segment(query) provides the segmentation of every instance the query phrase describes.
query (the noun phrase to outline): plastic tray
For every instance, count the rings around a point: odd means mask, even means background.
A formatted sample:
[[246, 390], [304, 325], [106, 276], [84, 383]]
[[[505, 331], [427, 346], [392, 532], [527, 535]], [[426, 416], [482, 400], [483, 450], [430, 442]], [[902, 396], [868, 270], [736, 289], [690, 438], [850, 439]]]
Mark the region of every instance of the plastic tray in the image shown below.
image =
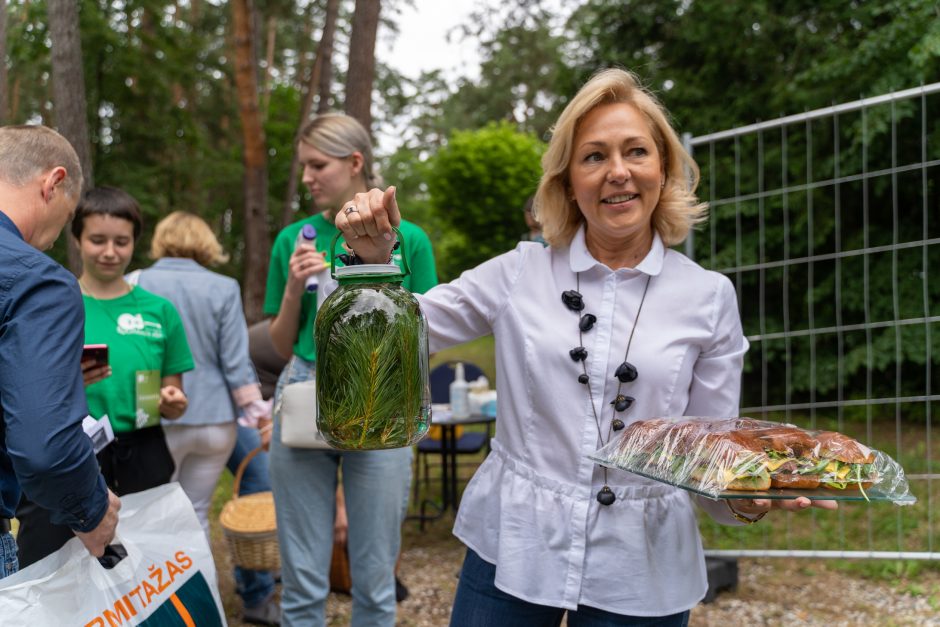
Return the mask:
[[[636, 421], [588, 457], [601, 465], [620, 469], [714, 499], [792, 499], [803, 497], [813, 500], [862, 501], [887, 501], [900, 505], [908, 505], [917, 501], [911, 494], [901, 466], [884, 453], [870, 448], [843, 434], [829, 431], [808, 431], [792, 425], [752, 419], [747, 417], [720, 419], [697, 417], [661, 418]], [[802, 469], [814, 473], [821, 482], [845, 479], [851, 486], [853, 474], [872, 478], [875, 484], [865, 490], [829, 488], [824, 485], [812, 489], [770, 488], [772, 472], [792, 463], [780, 476]], [[759, 490], [729, 489], [740, 485], [763, 488]]]
[[[620, 468], [646, 478], [677, 487], [706, 497], [714, 500], [721, 499], [759, 499], [790, 500], [802, 497], [814, 500], [858, 501], [881, 502], [892, 502], [899, 505], [911, 505], [916, 502], [916, 498], [909, 494], [901, 496], [887, 494], [875, 486], [864, 490], [865, 496], [858, 490], [842, 490], [827, 488], [805, 489], [773, 489], [761, 491], [742, 491], [730, 490], [721, 492], [716, 495], [692, 486], [664, 480], [654, 476], [633, 470]], [[589, 456], [592, 460], [605, 466], [614, 467], [604, 460], [594, 456]]]

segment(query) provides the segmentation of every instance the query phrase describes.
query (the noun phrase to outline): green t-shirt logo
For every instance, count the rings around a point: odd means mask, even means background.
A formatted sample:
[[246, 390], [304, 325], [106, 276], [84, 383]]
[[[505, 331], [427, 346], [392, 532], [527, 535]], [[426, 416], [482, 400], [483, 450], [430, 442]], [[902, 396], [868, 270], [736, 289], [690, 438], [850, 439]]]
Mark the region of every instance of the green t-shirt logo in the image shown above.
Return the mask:
[[135, 335], [149, 337], [156, 339], [163, 339], [164, 335], [162, 325], [158, 322], [154, 322], [146, 321], [141, 314], [122, 313], [117, 320], [117, 332], [121, 335]]

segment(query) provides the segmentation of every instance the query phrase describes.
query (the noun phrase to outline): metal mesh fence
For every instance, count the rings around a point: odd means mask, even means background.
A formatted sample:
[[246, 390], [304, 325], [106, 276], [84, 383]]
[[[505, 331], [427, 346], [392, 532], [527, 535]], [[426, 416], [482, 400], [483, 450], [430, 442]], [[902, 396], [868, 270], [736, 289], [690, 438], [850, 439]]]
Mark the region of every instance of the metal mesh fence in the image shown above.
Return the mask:
[[940, 82], [722, 132], [684, 139], [701, 168], [700, 196], [710, 202], [711, 220], [686, 243], [686, 253], [704, 266], [727, 274], [736, 285], [744, 328], [751, 345], [745, 367], [741, 414], [813, 428], [833, 429], [847, 433], [894, 457], [905, 469], [918, 504], [902, 508], [886, 503], [844, 503], [838, 512], [771, 516], [759, 525], [731, 531], [702, 520], [703, 535], [709, 555], [807, 556], [940, 559], [940, 522], [935, 511], [940, 500], [940, 442], [935, 442], [940, 392], [940, 312], [935, 304], [940, 295]]

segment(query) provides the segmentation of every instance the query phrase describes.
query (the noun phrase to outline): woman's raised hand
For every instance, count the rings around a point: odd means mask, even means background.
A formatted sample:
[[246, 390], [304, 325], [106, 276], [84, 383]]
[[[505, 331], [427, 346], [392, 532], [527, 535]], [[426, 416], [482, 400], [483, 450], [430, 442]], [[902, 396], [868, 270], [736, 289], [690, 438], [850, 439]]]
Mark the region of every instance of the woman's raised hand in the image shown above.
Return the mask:
[[295, 249], [290, 257], [288, 278], [286, 290], [298, 296], [304, 293], [306, 279], [326, 268], [325, 254], [317, 251], [315, 247], [309, 244], [300, 244]]
[[383, 191], [375, 188], [363, 193], [357, 193], [354, 199], [345, 203], [335, 217], [335, 225], [343, 233], [348, 247], [352, 249], [358, 257], [367, 263], [386, 263], [390, 258], [395, 239], [392, 227], [400, 225], [401, 217], [395, 196], [396, 188], [392, 186]]

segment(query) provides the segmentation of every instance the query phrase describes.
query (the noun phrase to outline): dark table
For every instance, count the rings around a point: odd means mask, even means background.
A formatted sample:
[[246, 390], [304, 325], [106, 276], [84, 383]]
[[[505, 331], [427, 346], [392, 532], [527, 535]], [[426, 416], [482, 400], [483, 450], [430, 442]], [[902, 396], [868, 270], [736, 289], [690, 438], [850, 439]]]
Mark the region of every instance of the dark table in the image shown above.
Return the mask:
[[[420, 514], [408, 518], [420, 520], [421, 526], [428, 520], [434, 520], [441, 517], [449, 509], [456, 513], [459, 503], [457, 463], [459, 453], [457, 447], [457, 427], [478, 424], [487, 425], [487, 431], [496, 419], [495, 415], [485, 414], [471, 414], [468, 418], [458, 419], [453, 418], [449, 411], [432, 412], [432, 424], [441, 427], [441, 440], [440, 453], [442, 472], [442, 496], [440, 502], [429, 499], [423, 500], [420, 505]], [[437, 512], [431, 515], [425, 513], [428, 506]]]

